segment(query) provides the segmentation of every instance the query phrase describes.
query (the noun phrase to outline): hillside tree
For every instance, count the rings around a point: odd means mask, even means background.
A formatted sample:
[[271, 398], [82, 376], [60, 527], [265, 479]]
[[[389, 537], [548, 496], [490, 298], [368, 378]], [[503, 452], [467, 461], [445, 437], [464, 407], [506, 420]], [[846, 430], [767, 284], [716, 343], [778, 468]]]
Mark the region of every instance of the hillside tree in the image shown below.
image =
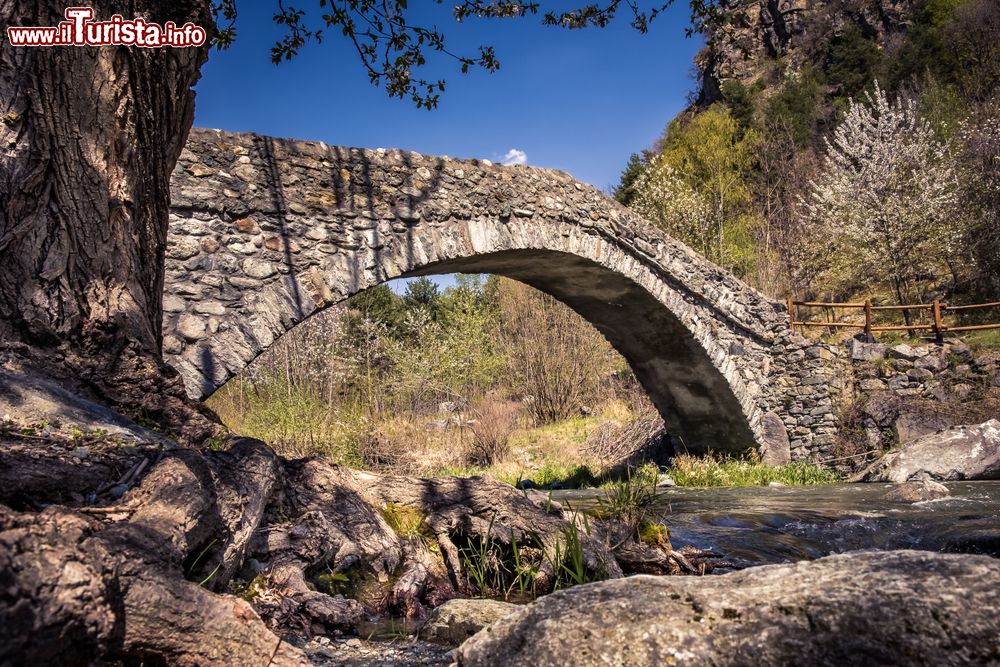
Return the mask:
[[938, 138], [930, 124], [919, 116], [917, 100], [904, 98], [893, 100], [876, 84], [873, 91], [865, 95], [864, 101], [851, 101], [847, 115], [828, 143], [821, 174], [811, 183], [811, 189], [803, 203], [805, 213], [821, 237], [832, 239], [824, 259], [839, 267], [841, 279], [855, 280], [862, 275], [890, 288], [900, 305], [912, 299], [915, 285], [925, 276], [939, 274], [947, 259], [955, 253], [960, 236], [957, 212], [959, 190], [955, 160], [948, 145]]

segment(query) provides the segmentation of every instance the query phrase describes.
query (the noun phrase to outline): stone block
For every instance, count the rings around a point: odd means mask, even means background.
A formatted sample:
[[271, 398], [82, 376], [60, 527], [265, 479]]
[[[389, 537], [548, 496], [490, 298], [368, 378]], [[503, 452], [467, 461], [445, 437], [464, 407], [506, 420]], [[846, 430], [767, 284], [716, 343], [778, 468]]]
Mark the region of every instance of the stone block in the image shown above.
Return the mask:
[[929, 352], [927, 346], [913, 346], [906, 344], [900, 344], [888, 349], [887, 354], [888, 358], [903, 359], [912, 362], [921, 357], [926, 356]]
[[933, 377], [933, 373], [925, 368], [919, 367], [911, 368], [907, 373], [907, 377], [914, 382], [923, 382]]
[[851, 339], [848, 344], [848, 349], [851, 359], [858, 361], [877, 361], [886, 357], [886, 346], [878, 343], [866, 343], [855, 339]]
[[791, 448], [788, 433], [780, 417], [775, 412], [767, 412], [762, 418], [763, 441], [762, 446], [762, 461], [768, 465], [782, 465], [791, 461]]
[[886, 383], [878, 379], [865, 379], [858, 384], [861, 391], [869, 393], [874, 392], [883, 391], [887, 389]]

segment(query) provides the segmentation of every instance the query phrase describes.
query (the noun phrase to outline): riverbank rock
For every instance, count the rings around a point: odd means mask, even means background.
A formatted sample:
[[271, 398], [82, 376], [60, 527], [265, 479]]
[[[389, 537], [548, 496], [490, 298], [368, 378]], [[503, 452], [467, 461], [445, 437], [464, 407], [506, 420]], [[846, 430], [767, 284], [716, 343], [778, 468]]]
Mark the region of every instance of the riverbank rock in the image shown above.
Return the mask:
[[961, 426], [925, 436], [906, 444], [899, 450], [887, 454], [858, 475], [853, 481], [877, 481], [904, 482], [918, 478], [927, 478], [947, 481], [1000, 479], [1000, 421], [993, 419], [982, 424], [970, 426]]
[[518, 605], [489, 599], [452, 599], [436, 608], [420, 630], [420, 639], [427, 641], [454, 646], [460, 644], [487, 626], [509, 615], [518, 609]]
[[950, 491], [943, 484], [925, 479], [895, 484], [883, 497], [885, 501], [901, 503], [914, 503], [938, 499], [950, 496]]
[[715, 577], [663, 577], [639, 576], [575, 587], [552, 594], [493, 624], [458, 648], [457, 663], [460, 667], [531, 665], [535, 667], [627, 665], [637, 667], [671, 665], [947, 665], [994, 664], [1000, 652], [1000, 560], [984, 556], [950, 555], [911, 551], [850, 553], [797, 564], [758, 567]]

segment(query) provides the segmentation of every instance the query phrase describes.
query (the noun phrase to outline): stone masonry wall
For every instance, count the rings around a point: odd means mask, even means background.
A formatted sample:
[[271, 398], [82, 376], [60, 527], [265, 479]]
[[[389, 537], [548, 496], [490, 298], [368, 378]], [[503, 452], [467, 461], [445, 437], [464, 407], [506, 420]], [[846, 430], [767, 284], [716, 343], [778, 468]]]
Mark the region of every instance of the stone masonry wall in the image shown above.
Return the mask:
[[278, 337], [306, 317], [358, 291], [400, 276], [454, 271], [502, 273], [559, 297], [593, 323], [626, 356], [675, 435], [692, 447], [723, 449], [726, 442], [739, 446], [758, 445], [780, 459], [824, 456], [831, 437], [832, 377], [823, 365], [826, 349], [788, 334], [785, 309], [646, 223], [598, 191], [558, 171], [427, 156], [400, 151], [354, 149], [209, 130], [194, 130], [173, 174], [171, 215], [166, 260], [164, 354], [183, 375], [191, 396], [204, 397], [239, 372]]

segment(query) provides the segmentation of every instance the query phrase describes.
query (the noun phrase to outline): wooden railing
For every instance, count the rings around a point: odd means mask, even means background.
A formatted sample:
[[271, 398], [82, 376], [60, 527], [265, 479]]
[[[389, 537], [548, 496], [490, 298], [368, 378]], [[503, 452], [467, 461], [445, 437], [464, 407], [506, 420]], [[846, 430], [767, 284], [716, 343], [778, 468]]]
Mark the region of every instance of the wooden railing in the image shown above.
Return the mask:
[[[844, 328], [853, 328], [862, 329], [869, 335], [879, 332], [900, 331], [927, 331], [933, 333], [940, 343], [945, 333], [971, 331], [1000, 328], [1000, 322], [984, 324], [966, 325], [945, 323], [944, 318], [948, 315], [981, 309], [1000, 308], [1000, 302], [964, 305], [948, 305], [936, 300], [928, 304], [875, 306], [870, 299], [863, 302], [820, 302], [796, 301], [789, 297], [787, 303], [792, 331], [797, 327], [824, 327], [833, 330]], [[927, 323], [915, 324], [908, 323], [901, 325], [877, 325], [874, 321], [874, 313], [891, 311], [910, 312], [931, 311]], [[864, 311], [864, 323], [834, 321], [832, 316], [837, 308], [842, 309], [858, 309]], [[797, 319], [801, 307], [815, 307], [824, 308], [830, 317], [828, 321], [808, 321]]]

